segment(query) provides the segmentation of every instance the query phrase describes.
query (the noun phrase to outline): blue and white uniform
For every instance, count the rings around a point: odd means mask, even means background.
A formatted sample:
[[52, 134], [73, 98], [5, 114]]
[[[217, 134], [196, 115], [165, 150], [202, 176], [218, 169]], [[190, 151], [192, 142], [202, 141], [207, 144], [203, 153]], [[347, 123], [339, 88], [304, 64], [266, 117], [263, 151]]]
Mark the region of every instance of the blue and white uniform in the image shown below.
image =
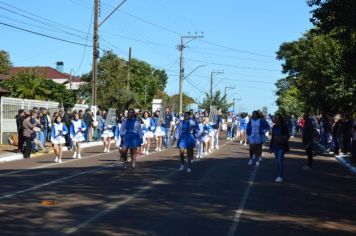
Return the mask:
[[248, 117], [247, 116], [240, 119], [240, 131], [242, 132], [246, 132], [247, 126], [247, 125], [249, 121]]
[[142, 144], [143, 136], [144, 135], [141, 127], [141, 123], [135, 118], [133, 119], [127, 119], [123, 122], [121, 126], [120, 133], [124, 138], [124, 140], [123, 147], [128, 148], [136, 148], [140, 146]]
[[52, 144], [56, 144], [56, 145], [60, 144], [64, 144], [66, 143], [65, 138], [64, 136], [68, 133], [68, 129], [66, 125], [61, 122], [59, 123], [54, 123], [51, 129], [51, 140]]
[[119, 148], [121, 145], [121, 133], [120, 135], [121, 124], [119, 123], [115, 126], [114, 127], [114, 138], [116, 142], [116, 146]]
[[148, 138], [152, 138], [154, 137], [154, 133], [153, 132], [155, 129], [155, 123], [153, 119], [149, 117], [147, 118], [142, 118], [143, 124], [142, 128], [144, 133], [144, 139]]
[[80, 119], [76, 120], [72, 120], [71, 122], [70, 131], [70, 137], [73, 141], [78, 142], [82, 142], [85, 140], [84, 133], [84, 132], [87, 128], [85, 122]]
[[103, 131], [103, 132], [101, 136], [102, 138], [113, 137], [114, 137], [113, 128], [113, 126], [111, 125], [105, 125], [104, 123], [102, 127]]
[[195, 147], [195, 139], [193, 135], [193, 132], [196, 127], [195, 122], [191, 119], [187, 120], [189, 121], [184, 120], [179, 122], [176, 129], [174, 138], [177, 140], [178, 140], [177, 145], [178, 148], [181, 148], [190, 149]]
[[158, 137], [162, 137], [165, 136], [165, 133], [162, 126], [159, 122], [159, 118], [158, 117], [154, 117], [153, 120], [154, 120], [155, 128], [154, 132], [154, 136]]

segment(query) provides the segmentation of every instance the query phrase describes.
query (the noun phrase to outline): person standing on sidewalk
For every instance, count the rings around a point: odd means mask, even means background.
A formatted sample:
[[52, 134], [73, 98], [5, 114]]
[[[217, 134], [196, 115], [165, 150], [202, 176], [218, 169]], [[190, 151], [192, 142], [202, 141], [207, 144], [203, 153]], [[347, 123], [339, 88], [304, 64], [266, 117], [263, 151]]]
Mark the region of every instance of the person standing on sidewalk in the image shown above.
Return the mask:
[[314, 141], [315, 127], [313, 123], [313, 122], [307, 113], [303, 115], [304, 125], [302, 135], [302, 142], [305, 148], [307, 156], [307, 165], [302, 167], [305, 170], [312, 170], [313, 158], [313, 145]]
[[352, 148], [351, 161], [354, 163], [356, 163], [356, 117], [353, 121], [352, 132]]
[[32, 151], [32, 143], [35, 137], [36, 137], [36, 133], [33, 129], [36, 127], [41, 127], [41, 125], [40, 123], [36, 121], [35, 116], [37, 116], [38, 115], [33, 112], [31, 117], [31, 114], [28, 112], [25, 113], [25, 118], [23, 122], [23, 132], [25, 147], [23, 154], [25, 159], [30, 158], [30, 155]]
[[172, 125], [173, 120], [173, 116], [172, 112], [171, 112], [169, 107], [168, 106], [165, 108], [164, 121], [164, 122], [162, 126], [163, 130], [165, 134], [166, 135], [162, 138], [164, 139], [163, 142], [164, 146], [168, 149], [170, 146], [170, 140]]
[[270, 145], [270, 152], [274, 152], [275, 159], [277, 165], [278, 175], [274, 182], [279, 183], [283, 182], [284, 174], [284, 157], [285, 153], [289, 151], [289, 142], [288, 144], [289, 136], [289, 129], [282, 115], [277, 113], [274, 117], [274, 125], [272, 128], [272, 135]]
[[24, 141], [23, 130], [24, 112], [23, 108], [18, 110], [18, 115], [14, 118], [16, 118], [16, 122], [18, 135], [18, 148], [17, 152], [19, 153], [23, 153], [23, 147]]

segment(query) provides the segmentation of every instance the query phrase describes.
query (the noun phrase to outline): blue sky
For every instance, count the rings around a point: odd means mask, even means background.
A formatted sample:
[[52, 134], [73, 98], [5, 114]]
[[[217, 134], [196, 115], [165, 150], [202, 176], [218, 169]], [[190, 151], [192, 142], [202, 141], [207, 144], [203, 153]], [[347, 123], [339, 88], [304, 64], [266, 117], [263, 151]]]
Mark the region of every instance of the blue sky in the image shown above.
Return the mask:
[[[155, 67], [165, 69], [170, 78], [165, 92], [171, 95], [178, 92], [179, 52], [176, 47], [180, 42], [180, 36], [203, 32], [204, 39], [191, 41], [185, 51], [185, 73], [187, 74], [198, 66], [205, 65], [194, 72], [183, 84], [184, 90], [187, 94], [200, 101], [210, 89], [210, 71], [224, 70], [224, 74], [214, 76], [214, 91], [219, 89], [223, 92], [225, 87], [236, 87], [227, 91], [229, 100], [240, 99], [236, 105], [238, 110], [250, 112], [266, 105], [271, 113], [275, 111], [275, 81], [283, 76], [280, 72], [282, 62], [275, 60], [275, 54], [281, 43], [298, 39], [304, 32], [312, 27], [309, 21], [310, 9], [304, 0], [223, 0], [219, 1], [197, 0], [128, 0], [100, 29], [100, 47], [107, 50], [111, 49], [121, 57], [127, 58], [128, 48], [132, 46], [132, 54], [135, 58], [147, 61]], [[0, 0], [0, 22], [64, 39], [84, 44], [92, 45], [92, 18], [93, 0], [66, 0], [58, 1], [38, 0], [34, 1], [18, 0], [7, 1]], [[15, 66], [55, 66], [56, 61], [63, 61], [65, 70], [68, 74], [71, 70], [80, 75], [89, 71], [91, 67], [92, 48], [58, 41], [10, 28], [0, 24], [0, 49], [8, 51]], [[121, 0], [101, 0], [100, 23]]]

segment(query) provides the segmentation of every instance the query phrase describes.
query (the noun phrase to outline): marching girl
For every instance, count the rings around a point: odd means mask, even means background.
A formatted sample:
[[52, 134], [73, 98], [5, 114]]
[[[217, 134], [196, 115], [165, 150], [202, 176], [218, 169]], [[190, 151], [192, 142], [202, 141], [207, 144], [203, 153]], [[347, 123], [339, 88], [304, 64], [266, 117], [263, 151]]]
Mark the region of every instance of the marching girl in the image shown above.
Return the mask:
[[249, 119], [247, 115], [247, 113], [241, 113], [240, 124], [240, 144], [244, 144], [245, 147], [247, 144], [247, 138], [246, 133], [247, 125], [249, 121]]
[[153, 138], [154, 137], [153, 130], [155, 130], [155, 124], [153, 120], [150, 116], [149, 118], [149, 113], [146, 111], [145, 111], [142, 116], [143, 128], [144, 135], [143, 140], [144, 138], [143, 153], [144, 155], [148, 155], [149, 153], [151, 138]]
[[198, 116], [198, 117], [194, 119], [196, 124], [195, 136], [196, 140], [196, 145], [197, 153], [196, 158], [203, 158], [204, 152], [203, 153], [203, 148], [204, 144], [202, 140], [203, 130], [204, 127], [203, 118]]
[[161, 151], [162, 145], [162, 138], [164, 134], [164, 132], [162, 128], [162, 122], [159, 117], [160, 117], [160, 112], [161, 111], [157, 110], [156, 111], [153, 118], [154, 122], [155, 130], [154, 129], [154, 134], [156, 141], [156, 147], [155, 151]]
[[76, 158], [81, 159], [81, 152], [80, 143], [84, 141], [85, 140], [84, 133], [84, 132], [87, 128], [86, 124], [79, 118], [79, 114], [76, 112], [74, 112], [73, 115], [73, 120], [71, 121], [70, 130], [70, 138], [72, 139], [74, 150], [73, 158]]
[[143, 133], [140, 122], [137, 118], [134, 109], [129, 109], [127, 119], [122, 123], [121, 128], [119, 132], [123, 136], [122, 155], [124, 162], [124, 168], [127, 168], [127, 153], [130, 148], [132, 167], [134, 169], [136, 165], [136, 161], [137, 149], [141, 145], [143, 137]]
[[178, 149], [179, 147], [181, 164], [179, 170], [182, 171], [184, 170], [185, 166], [184, 154], [186, 149], [188, 162], [187, 165], [187, 171], [188, 173], [192, 172], [191, 167], [191, 162], [193, 158], [194, 149], [195, 145], [195, 139], [193, 135], [193, 132], [196, 126], [195, 127], [195, 123], [190, 117], [190, 112], [185, 112], [184, 117], [184, 119], [179, 122], [176, 128], [176, 131], [174, 136], [174, 140], [178, 140], [177, 145]]
[[122, 144], [122, 140], [120, 132], [122, 120], [120, 119], [118, 119], [118, 121], [117, 125], [114, 126], [114, 134], [115, 144], [118, 149], [118, 151], [120, 155], [120, 161], [124, 161], [121, 159], [123, 158], [122, 155], [122, 147], [121, 149]]
[[213, 137], [213, 130], [208, 117], [206, 117], [204, 118], [203, 127], [203, 131], [202, 135], [201, 140], [203, 144], [203, 151], [204, 155], [207, 155], [209, 151], [210, 153], [211, 151], [211, 146], [212, 148], [211, 140]]
[[101, 136], [103, 139], [104, 149], [104, 153], [109, 152], [110, 152], [111, 143], [111, 139], [114, 135], [113, 131], [113, 127], [114, 126], [103, 123], [101, 128], [103, 131], [102, 135]]
[[56, 117], [54, 117], [54, 122], [52, 126], [51, 133], [51, 141], [53, 145], [55, 154], [56, 156], [54, 161], [60, 163], [62, 163], [62, 145], [66, 143], [65, 139], [65, 135], [68, 133], [68, 129], [66, 125], [63, 123], [62, 122], [62, 118], [58, 113]]

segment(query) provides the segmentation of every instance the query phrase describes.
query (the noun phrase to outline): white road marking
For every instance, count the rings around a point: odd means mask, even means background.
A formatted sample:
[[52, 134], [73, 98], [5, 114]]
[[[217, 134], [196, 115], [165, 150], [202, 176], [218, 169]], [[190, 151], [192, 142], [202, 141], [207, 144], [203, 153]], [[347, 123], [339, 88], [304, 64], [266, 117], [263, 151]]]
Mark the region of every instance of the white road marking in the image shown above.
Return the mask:
[[235, 233], [237, 228], [240, 221], [241, 213], [242, 215], [245, 206], [252, 187], [259, 167], [255, 167], [249, 178], [248, 185], [244, 192], [243, 197], [240, 203], [238, 208], [235, 213], [232, 224], [231, 225], [227, 234], [227, 236], [233, 236]]

